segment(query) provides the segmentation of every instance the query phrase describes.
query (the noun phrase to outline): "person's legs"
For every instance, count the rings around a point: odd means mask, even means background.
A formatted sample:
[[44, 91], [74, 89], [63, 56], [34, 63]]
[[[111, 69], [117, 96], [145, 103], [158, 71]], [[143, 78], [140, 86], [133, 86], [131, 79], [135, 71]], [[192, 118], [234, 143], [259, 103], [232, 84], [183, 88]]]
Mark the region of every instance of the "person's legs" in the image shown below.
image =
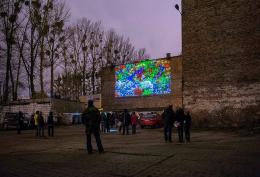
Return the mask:
[[168, 139], [169, 137], [169, 142], [172, 142], [172, 126], [170, 124], [168, 127], [168, 137], [169, 135]]
[[48, 126], [48, 136], [51, 136], [51, 128], [52, 127]]
[[42, 127], [42, 135], [44, 138], [44, 127]]
[[91, 138], [91, 133], [87, 133], [89, 134], [86, 134], [87, 144], [87, 150], [90, 155], [92, 153], [92, 149]]
[[127, 124], [126, 128], [127, 136], [129, 133], [129, 126]]
[[110, 133], [110, 125], [108, 124], [107, 128], [107, 132]]
[[39, 130], [38, 126], [35, 126], [35, 130], [36, 134], [34, 135], [39, 136]]
[[54, 127], [53, 125], [51, 129], [52, 131], [51, 132], [51, 136], [54, 136]]
[[99, 153], [100, 152], [104, 152], [104, 151], [101, 140], [100, 135], [101, 134], [97, 131], [95, 131], [94, 134], [96, 141]]
[[185, 138], [188, 143], [190, 140], [190, 128], [189, 127], [185, 127]]
[[123, 125], [123, 135], [125, 135], [126, 127], [127, 126]]
[[119, 127], [119, 132], [121, 135], [122, 126], [121, 124]]
[[164, 128], [164, 138], [167, 143], [168, 140], [168, 125], [165, 125]]
[[38, 126], [38, 132], [40, 138], [41, 136], [41, 128], [42, 127]]
[[183, 135], [183, 125], [181, 125], [180, 128], [180, 138], [181, 142], [184, 142]]
[[178, 132], [179, 142], [181, 142], [181, 126], [179, 125], [177, 129], [178, 129]]
[[21, 134], [21, 129], [20, 125], [17, 125], [17, 134]]
[[135, 134], [136, 132], [136, 125], [132, 125], [132, 134]]

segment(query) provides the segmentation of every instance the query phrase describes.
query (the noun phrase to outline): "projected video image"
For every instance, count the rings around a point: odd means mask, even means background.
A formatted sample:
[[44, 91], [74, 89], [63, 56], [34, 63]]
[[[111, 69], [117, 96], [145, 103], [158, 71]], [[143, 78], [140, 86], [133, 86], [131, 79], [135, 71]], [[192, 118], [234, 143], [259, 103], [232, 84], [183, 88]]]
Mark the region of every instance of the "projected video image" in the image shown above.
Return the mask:
[[121, 65], [115, 67], [115, 97], [136, 96], [145, 96], [163, 94], [167, 94], [171, 92], [171, 70], [170, 63], [165, 60], [159, 60], [155, 61], [151, 60], [146, 60], [144, 61], [136, 62], [132, 64]]

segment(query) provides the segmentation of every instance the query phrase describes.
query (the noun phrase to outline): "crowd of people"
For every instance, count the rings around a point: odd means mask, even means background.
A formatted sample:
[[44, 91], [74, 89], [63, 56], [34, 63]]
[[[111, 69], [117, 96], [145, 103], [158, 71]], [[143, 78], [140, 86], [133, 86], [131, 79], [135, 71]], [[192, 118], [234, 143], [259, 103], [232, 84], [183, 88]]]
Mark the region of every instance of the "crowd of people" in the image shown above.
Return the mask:
[[121, 133], [124, 135], [130, 134], [129, 131], [130, 127], [132, 131], [132, 135], [136, 133], [136, 127], [138, 123], [138, 117], [136, 113], [134, 112], [132, 112], [132, 114], [129, 113], [127, 109], [126, 109], [121, 113], [115, 112], [109, 113], [111, 112], [101, 112], [100, 131], [104, 133], [110, 133], [112, 127], [113, 128], [117, 128], [117, 129], [120, 135]]
[[165, 109], [162, 115], [162, 117], [164, 121], [164, 136], [165, 142], [172, 142], [172, 128], [175, 127], [177, 128], [178, 134], [178, 141], [181, 143], [185, 142], [184, 141], [184, 134], [186, 142], [190, 142], [190, 133], [191, 121], [191, 117], [189, 111], [185, 114], [183, 109], [181, 108], [177, 108], [175, 112], [172, 105], [169, 105], [169, 107]]
[[[138, 115], [134, 112], [130, 115], [127, 109], [124, 109], [123, 113], [119, 114], [115, 112], [116, 113], [106, 113], [104, 112], [100, 113], [98, 109], [94, 105], [92, 100], [88, 100], [88, 107], [83, 111], [82, 116], [83, 121], [86, 126], [87, 148], [88, 153], [91, 154], [93, 150], [91, 142], [91, 135], [93, 134], [96, 140], [97, 145], [99, 153], [103, 153], [104, 151], [101, 140], [100, 135], [100, 128], [101, 132], [108, 133], [110, 132], [110, 127], [115, 125], [118, 127], [118, 131], [120, 135], [123, 128], [123, 135], [129, 135], [129, 126], [132, 125], [132, 134], [136, 134], [136, 127], [138, 123]], [[182, 143], [184, 142], [184, 138], [183, 134], [185, 133], [185, 138], [186, 142], [190, 142], [190, 137], [191, 117], [189, 111], [185, 114], [183, 108], [177, 108], [175, 112], [172, 105], [169, 105], [162, 114], [162, 118], [164, 122], [164, 136], [165, 142], [172, 142], [172, 126], [176, 127], [178, 131], [179, 142]]]
[[[82, 113], [82, 121], [85, 125], [86, 141], [86, 147], [89, 154], [93, 152], [91, 141], [91, 137], [93, 133], [96, 140], [97, 145], [99, 153], [103, 153], [104, 151], [100, 136], [100, 132], [105, 133], [110, 133], [111, 128], [117, 128], [119, 134], [126, 135], [130, 135], [130, 129], [132, 134], [136, 134], [136, 129], [138, 125], [139, 121], [139, 115], [135, 112], [130, 113], [126, 108], [122, 113], [114, 112], [111, 113], [107, 112], [100, 112], [94, 105], [92, 100], [88, 100], [88, 106]], [[174, 127], [177, 128], [178, 136], [178, 141], [181, 143], [186, 142], [190, 142], [190, 137], [191, 117], [189, 112], [184, 112], [183, 108], [176, 108], [176, 111], [173, 110], [173, 106], [169, 105], [163, 112], [161, 116], [163, 121], [164, 129], [164, 138], [165, 142], [172, 142], [172, 131]], [[36, 111], [34, 115], [32, 115], [31, 122], [35, 130], [35, 137], [44, 137], [44, 131], [45, 123], [42, 112]], [[47, 118], [48, 136], [54, 136], [54, 117], [52, 112], [50, 112]], [[20, 120], [23, 113], [19, 112], [18, 124], [17, 129], [19, 135], [21, 131]]]
[[[38, 137], [44, 137], [44, 131], [45, 125], [47, 125], [48, 129], [48, 136], [54, 136], [54, 117], [52, 112], [49, 112], [49, 114], [47, 118], [47, 120], [46, 124], [43, 116], [43, 113], [39, 111], [37, 111], [33, 114], [32, 114], [29, 125], [30, 125], [31, 128], [35, 129], [35, 136]], [[21, 134], [21, 132], [23, 125], [23, 121], [22, 123], [23, 117], [22, 117], [23, 115], [21, 111], [18, 114], [17, 132], [19, 134]]]

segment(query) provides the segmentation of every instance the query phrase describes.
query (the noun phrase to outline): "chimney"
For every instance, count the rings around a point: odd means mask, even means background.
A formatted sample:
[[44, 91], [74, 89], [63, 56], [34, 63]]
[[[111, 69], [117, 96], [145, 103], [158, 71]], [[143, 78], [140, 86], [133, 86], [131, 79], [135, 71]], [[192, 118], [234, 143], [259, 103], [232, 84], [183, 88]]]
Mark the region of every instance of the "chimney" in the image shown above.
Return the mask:
[[172, 57], [171, 56], [171, 53], [167, 53], [166, 56], [168, 58]]

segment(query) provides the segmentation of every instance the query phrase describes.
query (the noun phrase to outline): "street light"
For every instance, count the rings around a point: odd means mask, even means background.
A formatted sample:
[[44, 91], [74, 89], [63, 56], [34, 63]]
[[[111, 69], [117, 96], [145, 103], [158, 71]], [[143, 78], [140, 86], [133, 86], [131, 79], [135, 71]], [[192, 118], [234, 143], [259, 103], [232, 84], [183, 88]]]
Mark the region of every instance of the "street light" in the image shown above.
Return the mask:
[[175, 9], [182, 15], [183, 15], [182, 12], [181, 12], [178, 4], [175, 4]]
[[[182, 71], [181, 75], [182, 81], [181, 79], [182, 87], [182, 100], [181, 105], [182, 103], [182, 107], [184, 110], [184, 102], [183, 104], [184, 100], [183, 102], [184, 98], [184, 86], [183, 71], [183, 58], [181, 58]], [[180, 10], [179, 5], [177, 4], [175, 4], [175, 9], [180, 13], [181, 17], [183, 14]]]

